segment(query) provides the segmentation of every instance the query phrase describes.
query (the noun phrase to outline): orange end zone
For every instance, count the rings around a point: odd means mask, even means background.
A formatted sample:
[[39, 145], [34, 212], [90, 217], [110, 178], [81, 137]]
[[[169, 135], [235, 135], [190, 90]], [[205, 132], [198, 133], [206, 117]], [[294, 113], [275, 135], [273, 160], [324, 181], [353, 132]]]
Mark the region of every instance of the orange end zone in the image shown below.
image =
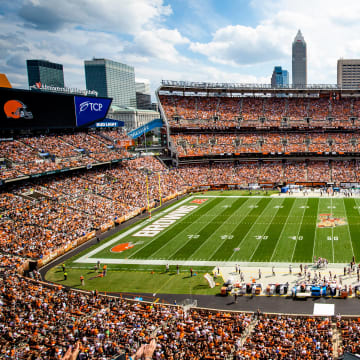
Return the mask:
[[122, 243], [117, 245], [110, 250], [113, 252], [120, 252], [130, 249], [134, 247], [134, 244], [130, 243]]

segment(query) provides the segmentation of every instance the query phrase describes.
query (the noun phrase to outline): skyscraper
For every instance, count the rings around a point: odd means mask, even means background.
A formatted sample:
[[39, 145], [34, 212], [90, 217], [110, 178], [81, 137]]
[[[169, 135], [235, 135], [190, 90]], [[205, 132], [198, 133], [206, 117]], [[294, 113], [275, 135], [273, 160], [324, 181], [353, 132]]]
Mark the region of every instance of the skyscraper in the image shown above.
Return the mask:
[[298, 32], [293, 42], [292, 47], [292, 83], [293, 87], [300, 87], [307, 84], [307, 58], [306, 43], [302, 34], [299, 29]]
[[337, 63], [337, 85], [343, 88], [354, 88], [358, 89], [360, 86], [360, 59], [339, 59]]
[[99, 96], [109, 97], [113, 98], [112, 104], [123, 107], [136, 107], [135, 75], [134, 68], [130, 66], [106, 59], [95, 59], [91, 60], [85, 60], [85, 68], [86, 88], [89, 90], [96, 90]]
[[289, 78], [288, 71], [284, 69], [283, 70], [281, 66], [275, 66], [273, 72], [271, 79], [271, 85], [273, 88], [280, 87], [285, 87], [289, 85]]
[[64, 82], [63, 65], [61, 64], [54, 63], [44, 60], [27, 60], [27, 64], [28, 80], [29, 87], [34, 85], [39, 82], [45, 85], [59, 87], [64, 87]]
[[137, 82], [135, 83], [136, 91], [136, 100], [137, 106], [135, 106], [139, 109], [146, 109], [150, 110], [152, 109], [151, 98], [150, 88], [150, 84], [145, 82]]

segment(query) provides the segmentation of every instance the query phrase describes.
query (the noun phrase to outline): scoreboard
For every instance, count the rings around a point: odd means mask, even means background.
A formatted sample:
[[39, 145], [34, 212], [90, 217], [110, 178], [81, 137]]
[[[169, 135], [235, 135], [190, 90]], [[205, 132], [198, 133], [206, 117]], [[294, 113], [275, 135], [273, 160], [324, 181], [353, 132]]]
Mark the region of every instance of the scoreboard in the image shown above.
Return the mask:
[[30, 129], [73, 128], [92, 125], [92, 123], [103, 120], [106, 116], [111, 104], [112, 99], [108, 98], [72, 95], [47, 92], [42, 92], [16, 89], [6, 88], [0, 88], [0, 129]]

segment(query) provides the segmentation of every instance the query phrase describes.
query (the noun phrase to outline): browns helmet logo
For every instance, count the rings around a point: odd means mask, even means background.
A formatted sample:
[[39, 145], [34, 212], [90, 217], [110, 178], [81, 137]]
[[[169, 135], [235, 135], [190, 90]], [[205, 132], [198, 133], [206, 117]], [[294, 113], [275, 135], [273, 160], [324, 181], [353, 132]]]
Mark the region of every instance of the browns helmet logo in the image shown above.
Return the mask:
[[20, 101], [18, 100], [8, 100], [4, 105], [4, 111], [7, 117], [7, 118], [18, 119], [33, 119], [33, 114], [29, 111], [27, 111], [27, 106]]

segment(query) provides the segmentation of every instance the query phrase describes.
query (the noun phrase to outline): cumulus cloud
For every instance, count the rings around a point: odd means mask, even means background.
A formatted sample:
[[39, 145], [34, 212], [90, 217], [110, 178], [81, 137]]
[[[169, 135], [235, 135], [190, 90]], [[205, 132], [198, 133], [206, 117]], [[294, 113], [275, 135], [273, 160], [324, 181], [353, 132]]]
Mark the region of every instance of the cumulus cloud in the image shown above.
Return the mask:
[[128, 53], [132, 53], [144, 57], [157, 58], [165, 60], [170, 62], [177, 63], [181, 61], [185, 61], [184, 57], [180, 55], [176, 48], [176, 45], [181, 45], [190, 43], [189, 39], [182, 36], [178, 30], [172, 30], [161, 28], [160, 29], [141, 31], [134, 36], [134, 42], [125, 48], [124, 51]]
[[105, 1], [91, 0], [62, 0], [60, 4], [57, 0], [26, 0], [19, 10], [19, 16], [24, 20], [26, 25], [38, 30], [55, 31], [63, 28], [66, 26], [75, 26], [80, 25], [90, 30], [134, 33], [146, 26], [153, 24], [161, 20], [163, 16], [171, 14], [171, 7], [163, 4], [163, 0], [155, 0], [151, 1], [145, 0], [109, 0]]
[[281, 58], [285, 56], [285, 52], [279, 44], [279, 36], [268, 36], [268, 29], [265, 25], [254, 28], [246, 26], [237, 25], [235, 26], [227, 26], [216, 31], [212, 39], [209, 43], [193, 43], [190, 47], [192, 51], [208, 56], [211, 61], [224, 64], [237, 65], [245, 65], [264, 62]]

